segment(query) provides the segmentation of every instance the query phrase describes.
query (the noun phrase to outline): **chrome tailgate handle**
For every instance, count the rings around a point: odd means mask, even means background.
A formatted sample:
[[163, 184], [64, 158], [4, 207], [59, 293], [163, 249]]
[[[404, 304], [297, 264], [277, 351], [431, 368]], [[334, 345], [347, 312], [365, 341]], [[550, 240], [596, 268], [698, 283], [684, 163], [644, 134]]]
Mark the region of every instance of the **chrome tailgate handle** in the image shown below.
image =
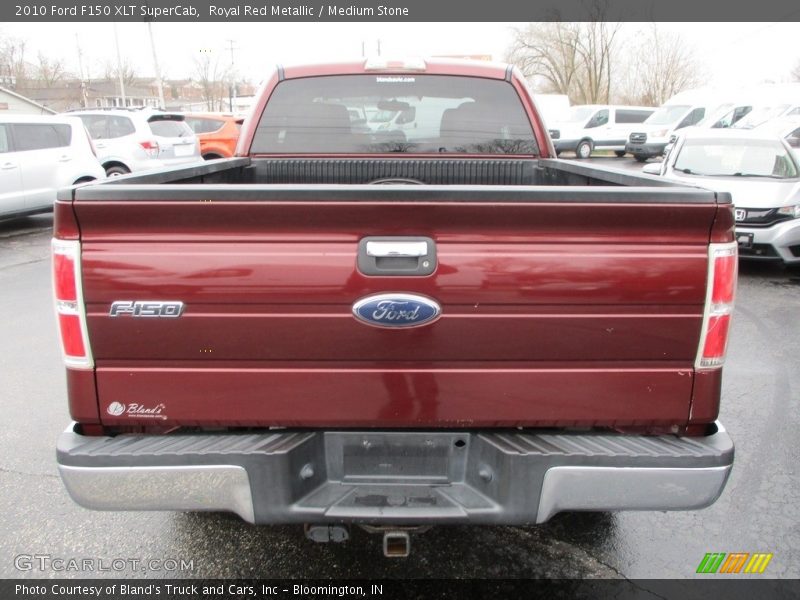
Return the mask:
[[372, 257], [421, 257], [428, 255], [428, 243], [425, 241], [368, 241], [366, 244], [366, 255]]
[[437, 264], [437, 255], [436, 244], [432, 238], [423, 236], [371, 236], [360, 239], [358, 247], [357, 265], [359, 271], [365, 276], [429, 276], [435, 272]]

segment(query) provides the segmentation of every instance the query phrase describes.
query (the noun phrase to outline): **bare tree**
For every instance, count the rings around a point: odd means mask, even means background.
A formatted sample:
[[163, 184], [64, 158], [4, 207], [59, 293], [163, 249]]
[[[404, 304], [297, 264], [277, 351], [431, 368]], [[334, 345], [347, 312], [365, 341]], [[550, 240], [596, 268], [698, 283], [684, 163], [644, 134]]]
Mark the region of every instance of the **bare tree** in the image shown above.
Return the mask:
[[66, 74], [64, 69], [63, 62], [59, 59], [51, 59], [47, 57], [40, 52], [38, 55], [38, 62], [35, 73], [35, 78], [41, 82], [48, 88], [52, 87], [57, 83], [64, 78]]
[[25, 59], [25, 51], [26, 45], [25, 41], [12, 37], [0, 36], [0, 79], [7, 85], [13, 85], [20, 86], [24, 85], [29, 76], [29, 69]]
[[591, 4], [592, 22], [563, 22], [533, 23], [521, 29], [517, 29], [506, 56], [508, 61], [518, 66], [526, 76], [546, 92], [568, 95], [573, 103], [607, 103], [611, 94], [614, 48], [614, 40], [620, 28], [619, 24], [609, 23], [603, 20], [607, 6], [605, 2], [599, 1]]
[[658, 106], [679, 92], [697, 86], [700, 80], [698, 65], [693, 55], [693, 51], [678, 34], [662, 31], [656, 23], [652, 23], [646, 35], [640, 35], [638, 43], [632, 47], [635, 61], [628, 70], [626, 83], [622, 86], [625, 90], [624, 99], [629, 102], [653, 106]]
[[224, 111], [223, 103], [227, 95], [227, 85], [229, 64], [225, 61], [221, 62], [221, 56], [210, 51], [202, 51], [194, 60], [194, 75], [202, 89], [202, 95], [209, 111]]
[[578, 68], [576, 52], [577, 23], [568, 23], [552, 22], [550, 23], [531, 23], [524, 28], [514, 30], [514, 37], [506, 55], [506, 59], [520, 68], [524, 75], [541, 88], [543, 92], [571, 95], [574, 91]]
[[124, 59], [119, 69], [115, 61], [107, 60], [103, 65], [104, 78], [110, 80], [117, 80], [121, 71], [124, 85], [129, 86], [133, 84], [137, 78], [137, 73], [134, 66], [127, 59]]
[[792, 69], [791, 74], [792, 80], [796, 82], [800, 82], [800, 59], [798, 59], [798, 60], [795, 64], [794, 68]]

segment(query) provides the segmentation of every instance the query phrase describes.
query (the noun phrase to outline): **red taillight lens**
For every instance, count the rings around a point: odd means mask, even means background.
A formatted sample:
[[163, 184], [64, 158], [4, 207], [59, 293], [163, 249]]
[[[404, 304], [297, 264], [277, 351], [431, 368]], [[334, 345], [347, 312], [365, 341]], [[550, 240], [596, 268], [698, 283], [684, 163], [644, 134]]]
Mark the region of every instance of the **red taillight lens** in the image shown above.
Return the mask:
[[52, 244], [53, 258], [53, 283], [55, 306], [65, 362], [68, 366], [76, 368], [93, 368], [93, 360], [89, 349], [80, 281], [80, 242], [54, 239]]
[[714, 260], [714, 273], [712, 293], [712, 304], [716, 305], [733, 303], [737, 269], [737, 262], [736, 249], [734, 248], [731, 254], [718, 255]]
[[730, 320], [730, 314], [711, 316], [708, 321], [706, 336], [703, 352], [703, 360], [708, 362], [717, 361], [713, 365], [721, 364], [725, 354]]
[[737, 273], [737, 247], [735, 243], [728, 244], [711, 244], [709, 251], [709, 271], [707, 296], [703, 322], [703, 328], [696, 365], [697, 368], [711, 368], [721, 366], [724, 362], [735, 292]]
[[69, 358], [80, 358], [86, 356], [85, 347], [83, 341], [80, 318], [78, 315], [74, 315], [59, 313], [58, 315], [59, 325], [64, 353]]
[[145, 151], [149, 157], [154, 158], [158, 156], [159, 150], [159, 145], [157, 141], [152, 140], [140, 141], [140, 145]]
[[59, 253], [54, 250], [53, 257], [54, 283], [56, 301], [77, 302], [77, 296], [74, 259], [70, 255]]

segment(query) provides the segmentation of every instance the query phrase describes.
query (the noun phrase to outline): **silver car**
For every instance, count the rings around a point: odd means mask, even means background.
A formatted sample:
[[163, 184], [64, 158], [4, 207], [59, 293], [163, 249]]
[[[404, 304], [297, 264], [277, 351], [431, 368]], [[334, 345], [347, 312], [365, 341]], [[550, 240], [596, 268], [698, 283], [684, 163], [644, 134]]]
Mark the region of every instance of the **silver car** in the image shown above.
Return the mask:
[[784, 139], [767, 132], [760, 133], [756, 130], [716, 129], [689, 129], [680, 134], [670, 152], [661, 163], [648, 164], [642, 169], [645, 173], [661, 175], [680, 182], [731, 194], [735, 206], [736, 236], [739, 246], [739, 256], [743, 258], [782, 261], [786, 264], [800, 264], [800, 164], [797, 157]]
[[181, 114], [169, 113], [147, 109], [74, 110], [68, 114], [81, 118], [91, 136], [99, 159], [108, 176], [113, 176], [201, 161], [200, 146], [196, 136]]

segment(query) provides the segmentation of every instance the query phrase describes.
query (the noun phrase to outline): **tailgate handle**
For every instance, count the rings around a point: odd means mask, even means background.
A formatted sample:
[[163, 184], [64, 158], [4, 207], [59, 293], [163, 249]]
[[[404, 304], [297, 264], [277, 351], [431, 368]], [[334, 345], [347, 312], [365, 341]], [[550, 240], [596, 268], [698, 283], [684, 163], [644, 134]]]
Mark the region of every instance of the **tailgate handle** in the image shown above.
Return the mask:
[[371, 236], [359, 240], [357, 263], [358, 269], [363, 275], [372, 276], [428, 276], [435, 272], [437, 264], [437, 258], [436, 245], [432, 238], [417, 236]]
[[421, 257], [428, 255], [428, 245], [426, 241], [368, 241], [366, 244], [366, 255], [372, 257]]

